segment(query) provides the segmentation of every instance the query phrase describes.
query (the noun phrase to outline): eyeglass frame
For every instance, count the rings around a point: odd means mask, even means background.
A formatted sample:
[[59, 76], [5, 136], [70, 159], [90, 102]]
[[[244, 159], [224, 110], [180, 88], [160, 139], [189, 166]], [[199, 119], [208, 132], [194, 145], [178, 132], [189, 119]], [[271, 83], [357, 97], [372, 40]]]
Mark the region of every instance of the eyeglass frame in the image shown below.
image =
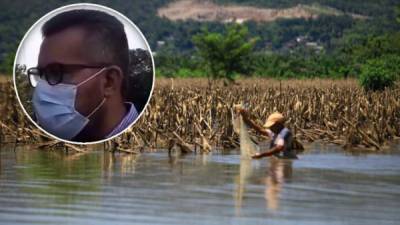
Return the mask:
[[[68, 64], [56, 63], [52, 63], [43, 68], [37, 67], [32, 67], [27, 70], [28, 79], [30, 84], [33, 88], [37, 86], [32, 84], [31, 76], [37, 76], [41, 79], [44, 79], [42, 78], [43, 76], [48, 84], [53, 86], [62, 83], [65, 74], [64, 70], [66, 69], [62, 68], [67, 66], [72, 67], [79, 67], [78, 70], [84, 69], [87, 68], [101, 68], [106, 67], [111, 65], [107, 63], [95, 64], [97, 65], [81, 64]], [[54, 66], [52, 65], [58, 65], [60, 69], [60, 77], [55, 83], [51, 83], [49, 80], [48, 75], [44, 74], [43, 70], [50, 66]], [[33, 70], [36, 70], [39, 74], [36, 73], [34, 74]]]

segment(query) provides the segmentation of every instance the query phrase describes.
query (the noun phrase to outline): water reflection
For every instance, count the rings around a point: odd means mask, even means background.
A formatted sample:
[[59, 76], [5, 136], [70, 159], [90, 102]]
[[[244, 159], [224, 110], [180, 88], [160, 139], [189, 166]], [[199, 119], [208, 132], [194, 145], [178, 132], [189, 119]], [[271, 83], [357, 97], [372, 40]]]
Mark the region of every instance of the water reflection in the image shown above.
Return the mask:
[[[95, 194], [102, 191], [103, 181], [110, 181], [117, 174], [121, 177], [135, 173], [135, 167], [139, 156], [131, 154], [119, 154], [107, 152], [100, 154], [97, 152], [90, 152], [74, 154], [70, 154], [60, 151], [39, 151], [21, 148], [14, 152], [8, 151], [5, 159], [0, 158], [0, 177], [3, 182], [13, 182], [9, 185], [20, 184], [16, 187], [18, 191], [32, 196], [48, 196], [45, 201], [38, 203], [34, 201], [29, 203], [36, 204], [43, 204], [40, 206], [69, 205], [76, 204], [83, 201], [97, 202], [101, 202], [101, 195]], [[7, 168], [9, 169], [8, 173], [2, 176], [5, 170], [2, 166], [4, 162], [10, 164]]]
[[285, 182], [289, 182], [291, 180], [293, 171], [292, 168], [292, 160], [284, 159], [279, 159], [272, 156], [269, 160], [267, 175], [265, 181], [265, 192], [266, 208], [275, 211], [279, 209], [279, 201], [282, 190]]
[[[272, 157], [266, 160], [268, 160], [267, 170], [264, 174], [265, 186], [265, 191], [264, 196], [266, 204], [266, 209], [273, 211], [279, 210], [279, 205], [280, 195], [282, 191], [285, 182], [290, 182], [293, 173], [292, 166], [292, 160], [282, 159]], [[242, 159], [240, 162], [239, 174], [235, 177], [235, 181], [236, 187], [234, 192], [235, 206], [236, 216], [240, 216], [243, 205], [243, 201], [245, 194], [246, 190], [246, 186], [253, 174], [253, 164], [252, 160], [246, 159]]]
[[21, 191], [33, 196], [43, 196], [47, 195], [51, 196], [46, 202], [41, 204], [53, 205], [54, 204], [72, 204], [82, 200], [96, 201], [95, 196], [85, 195], [83, 199], [79, 192], [98, 192], [101, 184], [98, 179], [101, 174], [101, 155], [85, 154], [73, 155], [57, 152], [34, 151], [32, 154], [28, 154], [24, 151], [17, 150], [15, 154], [15, 162], [17, 166], [15, 173], [17, 182], [25, 185], [21, 186]]
[[104, 156], [102, 164], [103, 174], [104, 179], [110, 180], [116, 172], [117, 173], [123, 177], [127, 176], [129, 174], [134, 174], [137, 162], [140, 156], [135, 154], [116, 153], [108, 152], [104, 152]]

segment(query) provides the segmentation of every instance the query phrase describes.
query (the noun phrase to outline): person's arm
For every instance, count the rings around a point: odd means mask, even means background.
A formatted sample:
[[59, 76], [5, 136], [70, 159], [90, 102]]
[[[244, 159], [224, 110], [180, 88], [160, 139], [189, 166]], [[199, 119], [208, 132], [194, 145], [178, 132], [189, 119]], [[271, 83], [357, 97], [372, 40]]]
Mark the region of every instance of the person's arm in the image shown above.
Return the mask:
[[274, 147], [270, 149], [270, 150], [263, 153], [257, 153], [251, 157], [254, 159], [259, 159], [264, 157], [268, 157], [273, 155], [278, 152], [283, 151], [284, 147], [285, 146], [279, 145], [278, 145]]
[[242, 116], [244, 122], [252, 128], [258, 132], [265, 136], [270, 136], [270, 134], [261, 126], [255, 123], [250, 117], [249, 113], [244, 109], [240, 109], [240, 111], [239, 111]]
[[291, 133], [286, 129], [282, 130], [281, 130], [274, 142], [275, 145], [269, 150], [263, 153], [257, 153], [251, 157], [254, 159], [257, 159], [271, 156], [279, 152], [284, 151], [285, 147], [287, 143], [285, 142], [291, 138]]

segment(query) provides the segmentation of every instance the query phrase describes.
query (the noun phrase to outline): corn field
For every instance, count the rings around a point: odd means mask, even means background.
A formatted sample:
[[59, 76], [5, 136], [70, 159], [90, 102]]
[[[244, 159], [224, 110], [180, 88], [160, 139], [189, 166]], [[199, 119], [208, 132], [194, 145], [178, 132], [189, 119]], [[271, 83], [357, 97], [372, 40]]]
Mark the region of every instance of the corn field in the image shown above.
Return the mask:
[[[287, 119], [286, 126], [291, 129], [298, 141], [305, 142], [321, 141], [340, 145], [347, 149], [359, 148], [376, 151], [381, 151], [395, 139], [400, 138], [400, 87], [380, 92], [363, 92], [354, 80], [343, 80], [339, 81], [327, 80], [287, 80], [280, 82], [276, 80], [258, 79], [244, 79], [227, 86], [217, 83], [210, 87], [206, 79], [170, 79], [162, 78], [156, 80], [155, 88], [149, 105], [137, 123], [125, 133], [111, 141], [105, 142], [104, 147], [113, 151], [117, 150], [134, 153], [140, 150], [165, 149], [177, 149], [183, 152], [190, 152], [197, 151], [205, 153], [217, 149], [233, 149], [239, 147], [239, 139], [232, 126], [233, 105], [240, 103], [244, 104], [252, 116], [259, 124], [263, 124], [269, 114], [276, 111], [283, 113]], [[47, 137], [30, 123], [20, 108], [10, 84], [3, 84], [1, 88], [2, 98], [0, 109], [2, 113], [1, 126], [1, 133], [2, 141], [8, 141], [36, 143], [40, 147], [49, 147], [59, 145], [64, 145], [79, 151], [85, 147], [59, 143]], [[266, 139], [253, 131], [252, 135], [254, 140], [263, 143]]]
[[[238, 136], [233, 132], [232, 121], [232, 109], [235, 104], [241, 103], [245, 104], [258, 123], [262, 125], [269, 114], [276, 111], [282, 112], [287, 119], [286, 125], [292, 130], [298, 140], [313, 142], [318, 140], [341, 145], [346, 148], [360, 147], [370, 149], [381, 150], [391, 141], [400, 137], [400, 88], [375, 93], [371, 92], [367, 93], [360, 88], [354, 80], [335, 81], [329, 80], [282, 81], [259, 79], [240, 80], [238, 85], [224, 86], [218, 84], [209, 89], [206, 80], [198, 79], [176, 80], [158, 79], [156, 85], [150, 105], [141, 119], [133, 129], [135, 135], [134, 139], [139, 146], [148, 146], [153, 148], [170, 147], [173, 143], [181, 145], [188, 150], [198, 146], [200, 150], [205, 151], [219, 147], [230, 148], [238, 147]], [[164, 146], [159, 146], [160, 140], [164, 141]], [[254, 134], [262, 142], [262, 138]]]

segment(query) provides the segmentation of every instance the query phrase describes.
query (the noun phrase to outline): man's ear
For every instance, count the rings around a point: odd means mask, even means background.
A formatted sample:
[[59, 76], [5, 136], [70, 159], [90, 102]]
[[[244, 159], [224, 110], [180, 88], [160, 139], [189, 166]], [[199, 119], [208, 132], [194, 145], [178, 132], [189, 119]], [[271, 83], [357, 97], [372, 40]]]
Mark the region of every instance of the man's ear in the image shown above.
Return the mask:
[[104, 85], [104, 97], [109, 97], [111, 96], [116, 94], [114, 93], [121, 93], [122, 84], [123, 78], [123, 73], [119, 66], [113, 65], [115, 66], [111, 66], [106, 70], [106, 74], [104, 76], [105, 80]]

